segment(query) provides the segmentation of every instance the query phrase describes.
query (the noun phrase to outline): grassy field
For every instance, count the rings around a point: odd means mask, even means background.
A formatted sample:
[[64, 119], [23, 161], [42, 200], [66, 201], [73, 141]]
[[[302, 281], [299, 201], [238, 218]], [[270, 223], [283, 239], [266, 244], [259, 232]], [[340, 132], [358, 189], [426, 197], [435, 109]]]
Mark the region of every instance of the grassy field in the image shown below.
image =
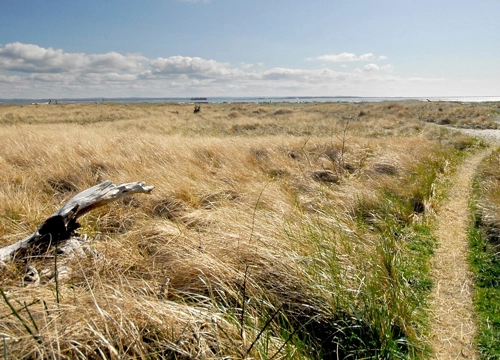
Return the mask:
[[[32, 233], [40, 223], [76, 193], [109, 178], [116, 183], [143, 181], [156, 187], [151, 195], [134, 195], [83, 216], [80, 233], [90, 238], [85, 253], [69, 260], [49, 255], [1, 265], [0, 347], [7, 358], [257, 358], [261, 359], [420, 358], [428, 356], [428, 293], [432, 286], [428, 265], [436, 243], [431, 234], [433, 215], [446, 191], [446, 177], [458, 162], [478, 145], [476, 141], [434, 124], [475, 128], [496, 128], [500, 110], [496, 104], [474, 104], [406, 102], [379, 103], [233, 104], [202, 105], [200, 114], [193, 114], [192, 104], [104, 104], [37, 106], [0, 106], [0, 246], [8, 245]], [[25, 279], [27, 266], [35, 267], [43, 279], [36, 287]]]

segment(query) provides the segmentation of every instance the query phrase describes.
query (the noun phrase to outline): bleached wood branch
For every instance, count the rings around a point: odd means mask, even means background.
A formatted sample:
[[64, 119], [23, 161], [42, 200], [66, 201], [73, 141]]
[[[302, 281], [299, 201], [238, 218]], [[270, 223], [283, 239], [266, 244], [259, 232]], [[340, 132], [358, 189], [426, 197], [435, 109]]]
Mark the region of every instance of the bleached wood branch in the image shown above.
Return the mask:
[[134, 182], [116, 185], [109, 181], [105, 181], [88, 189], [83, 191], [76, 195], [67, 202], [58, 210], [43, 222], [32, 235], [13, 244], [0, 249], [0, 261], [4, 262], [14, 258], [17, 253], [21, 250], [26, 250], [30, 248], [46, 248], [61, 241], [69, 239], [71, 235], [80, 225], [76, 222], [77, 218], [98, 207], [100, 207], [125, 196], [137, 193], [150, 193], [154, 188], [154, 186], [147, 186], [142, 182]]

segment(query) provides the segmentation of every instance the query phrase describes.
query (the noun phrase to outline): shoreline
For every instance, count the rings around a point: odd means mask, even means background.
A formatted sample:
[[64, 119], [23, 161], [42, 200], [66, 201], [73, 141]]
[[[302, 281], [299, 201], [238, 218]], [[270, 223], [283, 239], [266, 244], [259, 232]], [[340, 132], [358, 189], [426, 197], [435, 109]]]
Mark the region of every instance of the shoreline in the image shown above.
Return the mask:
[[[196, 103], [202, 102], [214, 104], [225, 103], [340, 103], [363, 103], [393, 101], [399, 102], [408, 101], [433, 102], [483, 103], [494, 102], [500, 102], [500, 96], [468, 96], [446, 97], [370, 97], [348, 96], [317, 96], [319, 97], [307, 96], [261, 97], [203, 97], [203, 100], [197, 101], [195, 97], [140, 97], [106, 98], [99, 97], [89, 98], [52, 98], [52, 105], [67, 104], [90, 103], [177, 103], [185, 104]], [[26, 98], [18, 99], [15, 98], [11, 99], [0, 99], [0, 105], [26, 105], [34, 103], [43, 103], [47, 101], [47, 98]]]

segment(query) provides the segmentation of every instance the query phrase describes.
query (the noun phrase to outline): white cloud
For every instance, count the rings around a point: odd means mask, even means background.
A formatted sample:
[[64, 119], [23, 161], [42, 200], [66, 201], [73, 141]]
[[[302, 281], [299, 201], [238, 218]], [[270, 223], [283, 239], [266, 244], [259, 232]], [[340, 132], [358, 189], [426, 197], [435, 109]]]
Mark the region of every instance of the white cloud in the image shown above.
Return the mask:
[[[357, 56], [357, 54], [344, 52], [339, 54], [330, 54], [319, 56], [315, 58], [306, 58], [306, 60], [315, 60], [331, 62], [341, 62], [362, 61], [369, 61], [375, 59], [374, 53], [368, 53]], [[385, 56], [379, 56], [378, 59], [385, 59]]]
[[389, 65], [385, 65], [380, 68], [382, 70], [387, 72], [391, 72], [391, 74], [394, 70], [394, 66], [391, 64], [387, 64]]
[[319, 84], [323, 82], [344, 81], [353, 76], [344, 72], [338, 72], [328, 69], [323, 69], [307, 70], [301, 69], [279, 68], [274, 68], [263, 72], [260, 78], [264, 80], [285, 81]]
[[368, 64], [363, 67], [363, 71], [368, 72], [376, 72], [380, 70], [380, 67], [378, 65], [371, 63], [372, 64]]
[[21, 80], [21, 77], [17, 76], [9, 76], [0, 74], [0, 82], [8, 83], [12, 83], [17, 82]]
[[105, 72], [108, 71], [136, 71], [142, 68], [142, 62], [146, 59], [138, 54], [124, 55], [114, 52], [102, 54], [67, 53], [60, 49], [44, 48], [37, 45], [16, 42], [0, 47], [0, 70], [4, 70], [31, 73], [52, 73], [78, 71]]
[[70, 70], [76, 67], [80, 66], [80, 61], [86, 55], [82, 54], [66, 54], [61, 50], [55, 50], [51, 48], [46, 49], [35, 45], [16, 42], [5, 45], [3, 48], [0, 48], [0, 69], [4, 69], [12, 71], [29, 72], [56, 72], [66, 70]]
[[223, 63], [212, 60], [207, 60], [197, 57], [172, 56], [168, 58], [159, 58], [149, 61], [153, 74], [164, 75], [189, 76], [206, 78], [224, 76], [232, 73], [233, 72], [228, 63]]
[[87, 55], [88, 61], [86, 69], [92, 70], [97, 72], [106, 71], [137, 71], [143, 69], [143, 62], [146, 61], [146, 58], [140, 55], [136, 54], [132, 54], [122, 55], [118, 53], [114, 52], [103, 54], [91, 55]]
[[302, 78], [306, 77], [309, 72], [310, 71], [298, 69], [282, 68], [274, 68], [263, 72], [262, 78], [270, 80], [294, 79]]
[[368, 54], [364, 54], [359, 57], [359, 60], [362, 61], [368, 61], [374, 58], [374, 57], [373, 53], [366, 53]]
[[395, 66], [388, 64], [383, 66], [373, 63], [381, 58], [369, 53], [358, 55], [347, 53], [331, 55], [321, 60], [346, 62], [351, 61], [366, 62], [368, 63], [353, 70], [341, 63], [342, 71], [335, 71], [323, 65], [313, 69], [278, 67], [267, 69], [264, 63], [249, 64], [243, 62], [235, 65], [225, 62], [198, 57], [174, 56], [151, 59], [139, 54], [122, 54], [115, 52], [100, 54], [68, 53], [61, 49], [44, 48], [37, 45], [18, 43], [0, 45], [0, 98], [86, 97], [171, 96], [192, 96], [193, 92], [216, 96], [312, 95], [335, 95], [342, 94], [368, 96], [374, 93], [381, 94], [381, 88], [411, 88], [412, 84], [424, 84], [437, 79], [413, 78], [405, 79], [393, 74]]

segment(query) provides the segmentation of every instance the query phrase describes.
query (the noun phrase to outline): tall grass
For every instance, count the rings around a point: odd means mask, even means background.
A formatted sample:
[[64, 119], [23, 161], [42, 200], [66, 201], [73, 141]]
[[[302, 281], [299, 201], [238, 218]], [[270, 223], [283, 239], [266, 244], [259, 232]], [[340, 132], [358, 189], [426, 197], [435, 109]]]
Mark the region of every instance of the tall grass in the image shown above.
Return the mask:
[[470, 253], [470, 260], [471, 266], [476, 276], [476, 289], [474, 299], [478, 321], [478, 329], [477, 343], [482, 359], [492, 359], [500, 357], [500, 280], [500, 261], [498, 248], [499, 244], [500, 224], [500, 195], [499, 191], [500, 171], [498, 167], [500, 156], [500, 152], [497, 148], [480, 166], [474, 185], [474, 196], [471, 206], [473, 221], [469, 229]]
[[[474, 141], [414, 119], [410, 104], [399, 111], [410, 116], [395, 116], [387, 104], [363, 105], [364, 116], [358, 105], [337, 104], [207, 105], [196, 115], [188, 105], [128, 105], [102, 104], [41, 107], [0, 107], [1, 116], [14, 120], [0, 126], [0, 239], [3, 246], [26, 236], [76, 192], [109, 178], [116, 183], [141, 180], [156, 187], [151, 196], [136, 196], [99, 209], [82, 218], [80, 231], [91, 239], [83, 255], [70, 259], [48, 256], [3, 265], [0, 286], [5, 296], [0, 309], [0, 333], [3, 337], [3, 352], [13, 357], [112, 358], [382, 358], [416, 358], [427, 355], [427, 295], [432, 284], [428, 274], [428, 261], [435, 244], [430, 232], [433, 209], [438, 206], [443, 179]], [[22, 280], [28, 265], [37, 269], [42, 280], [38, 286]], [[55, 263], [61, 276], [54, 278]]]
[[[227, 136], [242, 135], [248, 136], [278, 134], [319, 136], [332, 135], [332, 125], [339, 125], [338, 119], [351, 119], [351, 129], [363, 130], [372, 135], [381, 136], [403, 131], [411, 131], [411, 127], [420, 126], [410, 120], [458, 127], [475, 128], [497, 128], [497, 124], [500, 119], [500, 109], [497, 103], [472, 103], [403, 101], [397, 102], [363, 103], [308, 103], [298, 104], [284, 103], [262, 104], [202, 104], [200, 113], [193, 115], [193, 106], [188, 104], [158, 104], [138, 103], [122, 104], [110, 103], [88, 104], [61, 104], [52, 106], [38, 106], [0, 105], [0, 124], [6, 125], [35, 124], [78, 124], [84, 126], [112, 123], [116, 126], [150, 130], [153, 126], [159, 134], [170, 134]], [[363, 125], [359, 127], [354, 124], [362, 120]]]

